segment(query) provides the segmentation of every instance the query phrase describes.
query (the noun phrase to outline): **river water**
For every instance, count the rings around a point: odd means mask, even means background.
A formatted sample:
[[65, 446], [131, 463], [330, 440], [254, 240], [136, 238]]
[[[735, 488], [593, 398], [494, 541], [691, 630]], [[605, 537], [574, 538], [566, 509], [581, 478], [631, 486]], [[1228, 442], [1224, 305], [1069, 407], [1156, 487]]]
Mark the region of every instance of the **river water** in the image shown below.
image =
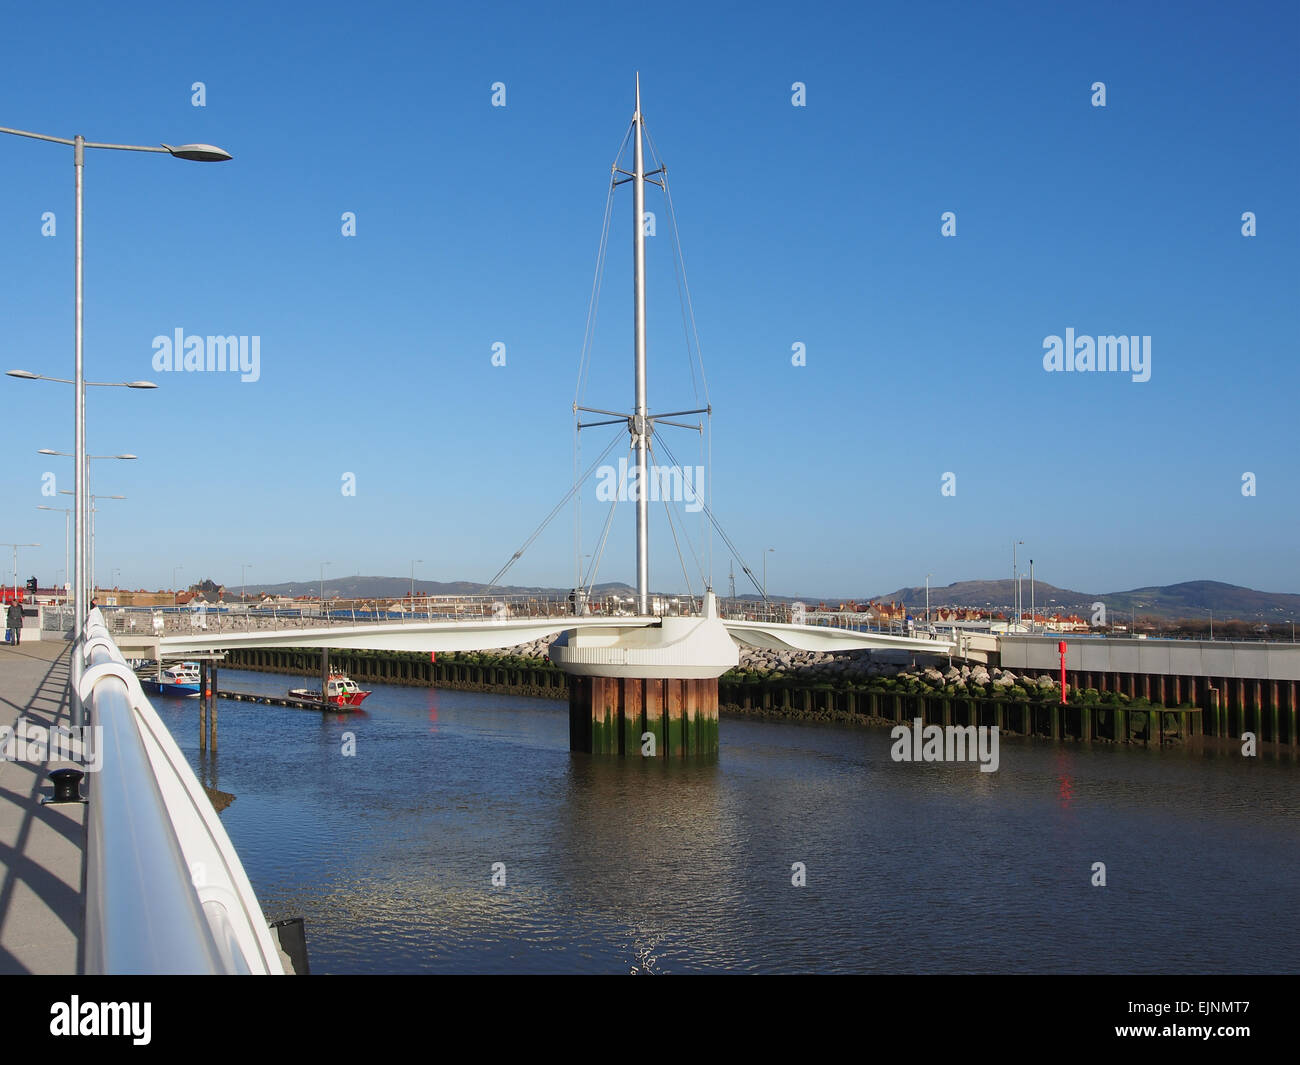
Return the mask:
[[[1153, 751], [1002, 738], [998, 772], [982, 774], [976, 764], [894, 763], [889, 730], [722, 717], [719, 757], [703, 765], [598, 759], [569, 753], [566, 703], [421, 688], [376, 686], [363, 714], [344, 716], [227, 701], [220, 703], [220, 753], [198, 758], [196, 701], [153, 701], [204, 782], [237, 796], [221, 816], [269, 919], [304, 916], [313, 973], [520, 972], [1297, 972], [1300, 874], [1300, 765], [1290, 753], [1243, 759], [1238, 749]], [[222, 669], [222, 688], [278, 693], [316, 679]], [[1092, 886], [1097, 862], [1105, 864], [1106, 886]]]

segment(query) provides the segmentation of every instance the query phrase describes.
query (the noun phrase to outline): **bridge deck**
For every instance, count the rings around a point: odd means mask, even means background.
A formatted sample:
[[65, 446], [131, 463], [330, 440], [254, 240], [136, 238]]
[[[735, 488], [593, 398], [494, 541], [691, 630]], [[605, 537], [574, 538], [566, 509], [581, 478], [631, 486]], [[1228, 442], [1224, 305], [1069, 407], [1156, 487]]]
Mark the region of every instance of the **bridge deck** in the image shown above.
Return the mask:
[[[42, 806], [40, 800], [53, 794], [48, 774], [59, 762], [0, 761], [0, 974], [70, 974], [78, 972], [83, 920], [83, 875], [85, 844], [85, 805]], [[67, 686], [71, 645], [63, 640], [25, 642], [19, 647], [0, 645], [0, 727], [15, 727], [22, 717], [29, 726], [70, 725]]]

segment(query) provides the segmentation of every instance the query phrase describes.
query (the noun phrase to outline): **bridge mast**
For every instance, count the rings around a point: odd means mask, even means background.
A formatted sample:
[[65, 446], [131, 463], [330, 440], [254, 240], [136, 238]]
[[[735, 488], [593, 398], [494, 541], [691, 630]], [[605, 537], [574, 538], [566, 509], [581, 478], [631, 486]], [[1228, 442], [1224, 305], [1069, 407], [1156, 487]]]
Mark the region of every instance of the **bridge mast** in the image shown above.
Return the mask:
[[648, 444], [651, 427], [647, 417], [646, 361], [646, 297], [645, 274], [644, 197], [645, 178], [641, 112], [638, 71], [636, 78], [636, 102], [633, 120], [634, 168], [633, 180], [634, 242], [634, 307], [635, 393], [633, 414], [629, 426], [636, 463], [636, 539], [637, 613], [642, 616], [650, 614], [648, 564], [649, 539], [648, 526], [648, 501], [649, 489], [647, 463]]

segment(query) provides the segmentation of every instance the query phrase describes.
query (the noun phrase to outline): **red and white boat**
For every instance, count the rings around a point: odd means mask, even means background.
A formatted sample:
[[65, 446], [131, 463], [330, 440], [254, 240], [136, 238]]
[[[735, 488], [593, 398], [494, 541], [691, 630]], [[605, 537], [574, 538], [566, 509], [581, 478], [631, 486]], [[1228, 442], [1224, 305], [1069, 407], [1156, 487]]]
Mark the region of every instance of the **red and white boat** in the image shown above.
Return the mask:
[[[324, 701], [339, 706], [358, 707], [371, 692], [360, 689], [358, 685], [343, 673], [330, 673], [328, 680]], [[288, 690], [291, 696], [307, 700], [322, 701], [322, 694], [320, 688], [296, 688]]]

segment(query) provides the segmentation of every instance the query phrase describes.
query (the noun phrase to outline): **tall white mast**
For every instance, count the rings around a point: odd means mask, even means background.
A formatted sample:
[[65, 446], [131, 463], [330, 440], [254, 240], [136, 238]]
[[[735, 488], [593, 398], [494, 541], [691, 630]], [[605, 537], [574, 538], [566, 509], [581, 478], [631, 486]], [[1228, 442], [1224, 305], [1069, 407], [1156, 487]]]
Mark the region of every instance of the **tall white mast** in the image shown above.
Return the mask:
[[638, 71], [636, 78], [636, 104], [633, 119], [634, 169], [633, 179], [634, 239], [635, 369], [635, 402], [630, 427], [636, 462], [636, 524], [637, 614], [644, 616], [650, 613], [648, 563], [649, 542], [648, 525], [648, 502], [649, 490], [647, 461], [650, 427], [647, 416], [646, 359], [646, 299], [645, 276], [644, 197], [645, 178], [642, 137], [643, 120], [641, 112]]

